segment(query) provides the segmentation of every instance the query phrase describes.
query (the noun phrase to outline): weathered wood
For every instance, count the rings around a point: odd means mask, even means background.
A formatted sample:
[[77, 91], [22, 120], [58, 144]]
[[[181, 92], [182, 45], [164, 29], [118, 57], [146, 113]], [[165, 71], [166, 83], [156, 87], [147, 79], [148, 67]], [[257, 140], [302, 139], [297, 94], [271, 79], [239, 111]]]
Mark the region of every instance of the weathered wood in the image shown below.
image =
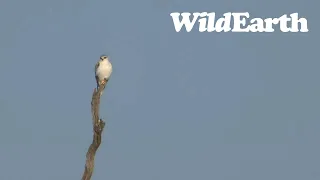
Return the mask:
[[104, 91], [106, 84], [103, 84], [99, 86], [98, 90], [96, 89], [95, 88], [92, 96], [91, 107], [92, 118], [93, 130], [93, 140], [91, 144], [88, 149], [86, 156], [86, 160], [85, 169], [83, 175], [82, 180], [90, 180], [92, 176], [94, 168], [95, 155], [101, 143], [102, 135], [105, 126], [105, 122], [101, 119], [99, 117], [100, 99], [103, 91]]

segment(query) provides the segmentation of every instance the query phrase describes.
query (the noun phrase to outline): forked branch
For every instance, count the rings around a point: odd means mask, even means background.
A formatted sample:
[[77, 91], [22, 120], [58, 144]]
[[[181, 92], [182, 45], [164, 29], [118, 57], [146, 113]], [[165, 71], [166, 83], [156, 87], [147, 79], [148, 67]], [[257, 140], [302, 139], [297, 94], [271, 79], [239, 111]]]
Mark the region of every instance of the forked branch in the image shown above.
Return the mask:
[[85, 169], [83, 175], [82, 180], [90, 180], [92, 176], [94, 168], [94, 165], [95, 155], [101, 143], [101, 138], [103, 130], [105, 126], [105, 122], [101, 119], [99, 117], [100, 100], [101, 94], [104, 91], [106, 84], [101, 84], [98, 89], [99, 90], [95, 89], [94, 90], [92, 97], [91, 106], [92, 119], [93, 123], [93, 140], [91, 144], [88, 149], [88, 151], [86, 155], [86, 160]]

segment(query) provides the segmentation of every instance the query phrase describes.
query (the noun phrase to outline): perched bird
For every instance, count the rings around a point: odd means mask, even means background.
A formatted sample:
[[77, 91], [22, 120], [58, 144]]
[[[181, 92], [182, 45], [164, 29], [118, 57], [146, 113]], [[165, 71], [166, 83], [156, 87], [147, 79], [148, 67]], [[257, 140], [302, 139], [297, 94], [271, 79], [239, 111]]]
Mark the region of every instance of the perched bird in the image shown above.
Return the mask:
[[100, 86], [100, 85], [105, 84], [108, 82], [112, 72], [112, 65], [109, 60], [109, 57], [104, 55], [102, 55], [97, 63], [96, 62], [95, 69], [95, 75], [97, 86], [97, 91]]

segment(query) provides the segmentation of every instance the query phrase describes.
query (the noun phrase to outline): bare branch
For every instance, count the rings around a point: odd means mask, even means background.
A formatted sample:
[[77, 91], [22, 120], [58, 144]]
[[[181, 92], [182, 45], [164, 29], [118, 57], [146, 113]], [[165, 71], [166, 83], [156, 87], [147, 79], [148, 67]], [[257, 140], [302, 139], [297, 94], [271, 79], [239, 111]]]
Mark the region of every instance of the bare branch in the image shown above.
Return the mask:
[[101, 119], [99, 117], [100, 99], [101, 95], [105, 88], [106, 84], [103, 84], [99, 86], [98, 90], [94, 89], [93, 96], [92, 94], [91, 109], [93, 125], [93, 140], [91, 145], [89, 146], [88, 151], [86, 155], [86, 160], [85, 169], [83, 175], [82, 180], [90, 180], [92, 176], [94, 168], [94, 165], [95, 155], [101, 143], [101, 137], [103, 130], [105, 126], [105, 122]]

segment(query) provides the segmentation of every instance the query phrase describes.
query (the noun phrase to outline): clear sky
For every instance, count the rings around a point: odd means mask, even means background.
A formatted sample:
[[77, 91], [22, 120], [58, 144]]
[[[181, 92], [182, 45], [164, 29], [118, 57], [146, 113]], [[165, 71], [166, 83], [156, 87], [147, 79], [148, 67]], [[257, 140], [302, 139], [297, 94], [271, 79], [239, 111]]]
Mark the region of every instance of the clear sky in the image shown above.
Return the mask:
[[[109, 55], [114, 67], [114, 71], [102, 98], [101, 115], [108, 123], [103, 135], [103, 142], [96, 156], [96, 164], [93, 180], [234, 180], [320, 180], [319, 161], [320, 116], [319, 53], [319, 19], [317, 1], [279, 0], [258, 1], [250, 0], [137, 0], [133, 1], [109, 0], [2, 0], [0, 8], [0, 82], [0, 180], [35, 180], [80, 179], [84, 169], [85, 155], [92, 140], [90, 105], [92, 92], [95, 86], [94, 66], [101, 54]], [[220, 15], [225, 12], [249, 12], [254, 17], [275, 17], [296, 12], [308, 19], [310, 33], [302, 33], [199, 33], [196, 29], [191, 32], [175, 32], [170, 12], [215, 12]]]

